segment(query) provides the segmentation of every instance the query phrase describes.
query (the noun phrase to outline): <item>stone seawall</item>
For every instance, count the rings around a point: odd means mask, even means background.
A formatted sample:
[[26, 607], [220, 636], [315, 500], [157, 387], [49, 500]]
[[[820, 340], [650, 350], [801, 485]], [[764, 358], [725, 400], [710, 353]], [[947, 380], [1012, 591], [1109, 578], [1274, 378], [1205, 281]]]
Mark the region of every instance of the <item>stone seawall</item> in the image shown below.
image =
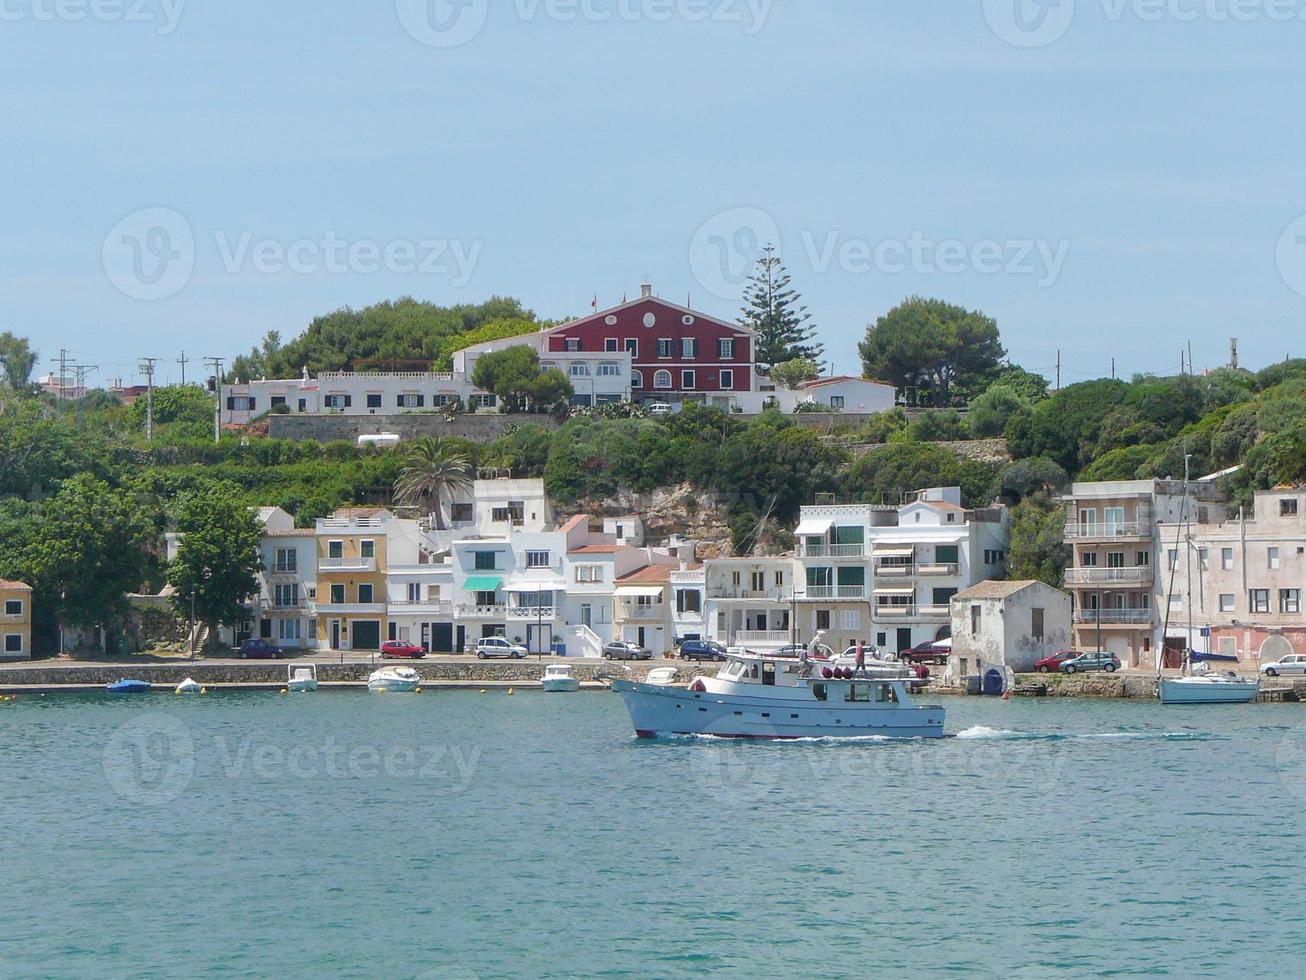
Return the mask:
[[[102, 687], [126, 678], [142, 680], [160, 687], [173, 687], [189, 677], [206, 686], [239, 685], [283, 685], [287, 679], [287, 661], [246, 664], [211, 664], [200, 662], [172, 664], [72, 665], [17, 667], [0, 670], [0, 690], [29, 688]], [[440, 684], [475, 684], [538, 683], [543, 674], [546, 663], [520, 662], [396, 662], [392, 665], [413, 666], [424, 679], [436, 687]], [[572, 664], [574, 676], [583, 683], [601, 680], [601, 676], [644, 679], [650, 669], [670, 664], [656, 661], [629, 665], [592, 663]], [[365, 683], [369, 675], [380, 666], [366, 663], [316, 664], [317, 676], [321, 683]], [[677, 679], [687, 683], [697, 674], [715, 672], [713, 665], [678, 665]]]
[[1035, 687], [1046, 684], [1048, 697], [1131, 698], [1154, 698], [1155, 678], [1149, 675], [1093, 673], [1089, 674], [1027, 674], [1017, 675], [1017, 685]]

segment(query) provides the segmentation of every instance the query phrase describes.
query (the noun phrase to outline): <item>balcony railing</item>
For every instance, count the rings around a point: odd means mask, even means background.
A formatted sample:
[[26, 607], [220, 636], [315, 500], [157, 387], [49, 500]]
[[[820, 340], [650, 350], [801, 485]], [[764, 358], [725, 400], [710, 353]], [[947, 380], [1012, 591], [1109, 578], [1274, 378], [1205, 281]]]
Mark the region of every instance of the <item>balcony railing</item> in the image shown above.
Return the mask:
[[1153, 531], [1150, 522], [1135, 522], [1087, 523], [1074, 522], [1066, 525], [1064, 534], [1065, 540], [1111, 540], [1121, 538], [1130, 538], [1149, 537]]
[[950, 618], [951, 614], [950, 606], [946, 605], [922, 605], [917, 607], [917, 617], [923, 619], [943, 619]]
[[1065, 581], [1066, 585], [1106, 585], [1110, 584], [1149, 585], [1154, 581], [1153, 569], [1149, 566], [1124, 568], [1077, 568], [1065, 570]]
[[451, 616], [453, 612], [453, 604], [446, 600], [418, 600], [405, 599], [389, 601], [390, 612], [409, 615], [418, 614], [424, 614], [442, 616]]
[[666, 619], [666, 606], [636, 606], [623, 604], [620, 608], [621, 617], [626, 620], [651, 621]]
[[[1150, 625], [1153, 621], [1153, 609], [1100, 609], [1100, 622], [1104, 624], [1123, 624]], [[1096, 624], [1099, 620], [1099, 611], [1095, 609], [1076, 609], [1074, 616], [1074, 621], [1079, 624]]]
[[960, 565], [955, 563], [919, 563], [916, 567], [916, 575], [924, 577], [954, 577], [960, 574]]
[[831, 544], [823, 542], [803, 542], [798, 549], [800, 558], [842, 558], [853, 559], [865, 557], [865, 547], [864, 543], [840, 544]]
[[880, 619], [900, 619], [915, 618], [917, 606], [913, 605], [878, 605], [874, 607], [875, 618]]
[[786, 588], [781, 589], [755, 590], [743, 587], [712, 588], [708, 594], [709, 598], [733, 600], [751, 600], [775, 603], [787, 603], [791, 601], [792, 593], [790, 589]]
[[375, 572], [377, 565], [376, 558], [351, 557], [343, 558], [324, 558], [319, 561], [319, 571], [332, 572]]
[[735, 631], [734, 637], [735, 643], [739, 645], [759, 644], [774, 645], [785, 645], [791, 642], [792, 636], [791, 632], [787, 630], [781, 631], [744, 631]]
[[805, 593], [798, 594], [800, 599], [805, 598], [809, 600], [831, 600], [835, 599], [852, 600], [866, 600], [866, 587], [859, 585], [841, 585], [839, 586], [807, 586]]
[[389, 607], [384, 603], [334, 603], [327, 601], [318, 601], [309, 603], [309, 610], [312, 615], [384, 615]]
[[905, 579], [916, 576], [916, 566], [913, 564], [886, 564], [876, 566], [875, 573], [877, 577]]
[[507, 604], [485, 605], [459, 604], [456, 608], [458, 617], [473, 619], [502, 619], [507, 617]]
[[529, 621], [544, 620], [554, 620], [557, 616], [557, 608], [550, 606], [535, 607], [519, 606], [508, 606], [507, 611], [507, 618], [514, 620], [525, 620]]

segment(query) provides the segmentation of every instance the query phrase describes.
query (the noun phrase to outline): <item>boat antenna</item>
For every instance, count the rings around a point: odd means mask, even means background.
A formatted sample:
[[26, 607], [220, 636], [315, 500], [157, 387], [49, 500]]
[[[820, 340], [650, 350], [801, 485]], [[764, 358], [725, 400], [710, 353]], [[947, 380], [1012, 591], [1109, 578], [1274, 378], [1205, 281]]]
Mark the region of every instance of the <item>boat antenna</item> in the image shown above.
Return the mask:
[[[1165, 648], [1169, 630], [1171, 607], [1170, 599], [1174, 596], [1178, 565], [1177, 558], [1175, 563], [1168, 568], [1170, 576], [1167, 592], [1167, 600], [1160, 646], [1156, 654], [1156, 675], [1159, 684], [1163, 670]], [[1183, 488], [1180, 519], [1176, 529], [1175, 552], [1177, 557], [1181, 543], [1180, 538], [1183, 532], [1183, 525], [1187, 518], [1188, 486], [1187, 480], [1188, 472], [1188, 456], [1185, 460], [1185, 478]]]

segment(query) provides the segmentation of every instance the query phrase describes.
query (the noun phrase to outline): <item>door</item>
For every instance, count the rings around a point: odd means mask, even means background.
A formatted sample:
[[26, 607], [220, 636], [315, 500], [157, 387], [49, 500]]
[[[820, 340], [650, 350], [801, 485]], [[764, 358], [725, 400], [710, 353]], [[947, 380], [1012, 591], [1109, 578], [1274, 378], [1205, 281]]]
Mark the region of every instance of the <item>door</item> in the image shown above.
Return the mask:
[[381, 623], [377, 621], [356, 621], [353, 625], [353, 638], [352, 649], [364, 651], [376, 651], [380, 649], [381, 643]]
[[897, 651], [901, 652], [912, 648], [912, 632], [910, 628], [905, 628], [901, 627], [897, 629]]
[[331, 620], [331, 648], [334, 650], [340, 650], [341, 629], [339, 620]]
[[581, 624], [588, 628], [592, 627], [592, 605], [588, 603], [581, 604]]
[[549, 652], [549, 642], [551, 635], [551, 627], [537, 624], [527, 624], [527, 649], [532, 653], [540, 654]]
[[454, 648], [454, 652], [461, 653], [466, 650], [467, 646], [466, 631], [465, 625], [458, 625], [456, 628], [456, 644]]
[[454, 638], [453, 625], [449, 623], [434, 623], [432, 633], [431, 648], [432, 652], [455, 652], [462, 648], [454, 646]]

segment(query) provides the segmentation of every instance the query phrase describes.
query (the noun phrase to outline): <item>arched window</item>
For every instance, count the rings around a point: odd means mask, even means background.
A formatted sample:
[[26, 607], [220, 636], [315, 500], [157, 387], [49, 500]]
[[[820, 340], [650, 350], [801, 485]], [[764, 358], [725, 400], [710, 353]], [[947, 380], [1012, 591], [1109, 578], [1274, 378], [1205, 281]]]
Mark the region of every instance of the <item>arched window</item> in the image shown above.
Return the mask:
[[644, 383], [641, 370], [632, 370], [631, 375], [631, 388], [642, 388]]
[[654, 385], [655, 389], [670, 389], [672, 386], [672, 376], [670, 372], [665, 370], [658, 370], [654, 376]]

